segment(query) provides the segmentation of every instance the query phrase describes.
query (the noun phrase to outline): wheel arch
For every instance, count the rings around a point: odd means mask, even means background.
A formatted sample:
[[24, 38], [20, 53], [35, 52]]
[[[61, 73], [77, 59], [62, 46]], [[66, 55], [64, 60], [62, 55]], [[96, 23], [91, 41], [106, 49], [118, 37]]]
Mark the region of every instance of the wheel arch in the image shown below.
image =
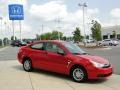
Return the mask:
[[71, 75], [73, 69], [77, 67], [83, 68], [82, 69], [85, 71], [86, 75], [87, 79], [88, 78], [88, 74], [86, 69], [83, 65], [77, 64], [75, 64], [70, 68], [69, 75]]
[[26, 59], [28, 59], [32, 62], [31, 58], [27, 56], [24, 56], [22, 60], [22, 65], [23, 63]]

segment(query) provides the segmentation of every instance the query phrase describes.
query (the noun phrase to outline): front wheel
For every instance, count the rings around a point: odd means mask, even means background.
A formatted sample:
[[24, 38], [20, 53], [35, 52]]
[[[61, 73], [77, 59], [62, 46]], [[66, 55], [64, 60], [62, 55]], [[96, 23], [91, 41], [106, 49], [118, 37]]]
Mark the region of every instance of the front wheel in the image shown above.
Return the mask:
[[24, 70], [28, 72], [32, 71], [32, 65], [31, 60], [27, 59], [25, 61], [24, 59], [23, 66]]
[[86, 71], [82, 68], [80, 67], [76, 67], [75, 69], [74, 67], [71, 73], [71, 76], [74, 81], [78, 82], [82, 82], [86, 80], [87, 79], [87, 75]]

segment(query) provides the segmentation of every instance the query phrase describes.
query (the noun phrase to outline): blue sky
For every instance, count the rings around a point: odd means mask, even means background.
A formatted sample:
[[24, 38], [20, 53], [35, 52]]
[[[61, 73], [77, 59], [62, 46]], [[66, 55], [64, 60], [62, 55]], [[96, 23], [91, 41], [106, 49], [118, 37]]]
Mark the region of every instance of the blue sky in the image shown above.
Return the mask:
[[[9, 33], [9, 38], [12, 34], [12, 32], [11, 21], [9, 21], [8, 14], [8, 4], [12, 4], [16, 3], [19, 4], [19, 3], [24, 5], [25, 18], [26, 19], [22, 21], [22, 29], [23, 37], [26, 38], [35, 37], [36, 34], [39, 34], [54, 31], [52, 30], [56, 30], [60, 31], [64, 33], [64, 35], [71, 36], [73, 31], [75, 30], [75, 27], [80, 27], [82, 35], [83, 34], [84, 34], [82, 27], [82, 11], [81, 7], [78, 6], [78, 3], [81, 3], [86, 2], [88, 6], [85, 10], [85, 26], [87, 34], [90, 34], [90, 30], [91, 24], [89, 24], [93, 19], [99, 21], [97, 22], [101, 23], [102, 27], [112, 26], [115, 25], [119, 25], [120, 23], [120, 1], [118, 0], [1, 0], [0, 5], [0, 9], [1, 13], [0, 14], [3, 19], [3, 22], [8, 22], [7, 23], [7, 26], [10, 28]], [[16, 35], [19, 36], [19, 25], [17, 21], [15, 23], [15, 31]], [[41, 27], [42, 23], [44, 26], [44, 31], [41, 31]], [[58, 24], [56, 21], [59, 19], [61, 22]], [[6, 34], [5, 30], [4, 29], [3, 31], [4, 35]], [[61, 29], [59, 30], [58, 29], [57, 27], [61, 27]], [[4, 23], [3, 24], [3, 30], [4, 28]]]

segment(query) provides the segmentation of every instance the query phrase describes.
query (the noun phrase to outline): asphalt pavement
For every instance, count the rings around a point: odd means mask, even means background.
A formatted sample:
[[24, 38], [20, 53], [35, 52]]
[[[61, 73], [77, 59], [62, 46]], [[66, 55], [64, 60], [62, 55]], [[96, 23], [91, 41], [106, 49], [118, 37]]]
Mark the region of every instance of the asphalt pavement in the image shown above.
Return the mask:
[[10, 46], [3, 48], [3, 50], [0, 50], [0, 61], [12, 60], [16, 60], [17, 58], [17, 53], [19, 48], [17, 47], [13, 47]]

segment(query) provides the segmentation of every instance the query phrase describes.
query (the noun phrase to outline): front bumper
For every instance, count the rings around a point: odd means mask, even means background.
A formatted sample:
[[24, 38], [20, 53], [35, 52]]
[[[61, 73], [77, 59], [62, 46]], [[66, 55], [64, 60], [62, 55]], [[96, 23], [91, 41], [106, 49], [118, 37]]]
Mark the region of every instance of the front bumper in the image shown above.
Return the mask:
[[99, 79], [106, 78], [112, 75], [113, 71], [113, 69], [111, 65], [110, 67], [106, 68], [89, 68], [88, 75], [88, 79]]

